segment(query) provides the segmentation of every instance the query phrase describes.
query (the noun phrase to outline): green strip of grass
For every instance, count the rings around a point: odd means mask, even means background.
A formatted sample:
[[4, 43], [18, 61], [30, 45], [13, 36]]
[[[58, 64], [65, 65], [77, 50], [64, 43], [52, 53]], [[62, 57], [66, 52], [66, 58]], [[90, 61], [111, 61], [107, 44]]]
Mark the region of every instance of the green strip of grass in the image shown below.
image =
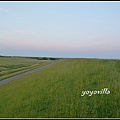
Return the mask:
[[33, 65], [25, 67], [15, 69], [10, 71], [6, 71], [2, 76], [1, 74], [0, 81], [13, 76], [26, 72], [32, 70], [36, 68], [38, 68], [42, 66], [46, 65], [52, 62], [53, 61], [49, 62], [45, 63], [47, 62], [40, 63], [42, 64]]

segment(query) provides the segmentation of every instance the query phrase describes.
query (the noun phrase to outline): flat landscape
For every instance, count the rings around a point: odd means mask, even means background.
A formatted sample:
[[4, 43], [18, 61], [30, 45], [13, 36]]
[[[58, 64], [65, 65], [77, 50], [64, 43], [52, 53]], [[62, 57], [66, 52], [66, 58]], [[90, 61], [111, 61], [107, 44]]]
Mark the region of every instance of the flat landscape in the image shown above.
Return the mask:
[[[120, 116], [120, 60], [100, 59], [71, 58], [65, 59], [57, 63], [43, 69], [21, 77], [13, 81], [8, 82], [0, 86], [0, 118], [119, 118]], [[0, 58], [0, 77], [13, 73], [13, 71], [17, 72], [25, 69], [26, 70], [36, 67], [45, 65], [56, 61], [48, 60], [44, 61], [40, 60], [24, 58], [20, 58], [14, 61], [14, 59], [10, 58]], [[93, 94], [90, 97], [87, 93], [82, 97], [82, 91], [99, 91], [107, 87], [111, 94]]]
[[23, 73], [30, 70], [43, 66], [52, 62], [51, 60], [39, 60], [34, 58], [33, 60], [33, 58], [17, 57], [0, 57], [0, 80], [2, 80], [6, 78], [8, 78], [12, 76], [14, 76], [18, 74]]

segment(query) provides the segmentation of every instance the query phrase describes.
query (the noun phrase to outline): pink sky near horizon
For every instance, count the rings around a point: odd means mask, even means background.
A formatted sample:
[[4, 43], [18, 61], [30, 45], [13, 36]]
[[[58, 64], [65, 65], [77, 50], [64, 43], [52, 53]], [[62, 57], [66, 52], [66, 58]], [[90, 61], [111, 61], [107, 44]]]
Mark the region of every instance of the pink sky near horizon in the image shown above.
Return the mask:
[[120, 17], [120, 2], [116, 3], [102, 2], [74, 2], [68, 3], [70, 2], [62, 3], [63, 2], [56, 3], [52, 2], [46, 3], [42, 2], [24, 3], [5, 2], [0, 2], [0, 49], [1, 55], [15, 55], [20, 56], [18, 55], [41, 56], [63, 56], [75, 57], [75, 56], [79, 57], [83, 56], [88, 57], [88, 56], [95, 57], [103, 57], [120, 58], [119, 54], [120, 50], [120, 23], [119, 25]]

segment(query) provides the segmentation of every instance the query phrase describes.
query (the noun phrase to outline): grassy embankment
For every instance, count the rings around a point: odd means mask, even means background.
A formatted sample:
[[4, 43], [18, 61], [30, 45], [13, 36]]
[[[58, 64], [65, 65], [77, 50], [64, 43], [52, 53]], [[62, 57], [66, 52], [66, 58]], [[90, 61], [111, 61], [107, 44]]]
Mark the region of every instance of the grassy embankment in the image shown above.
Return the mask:
[[[30, 74], [0, 86], [0, 118], [119, 118], [120, 116], [120, 60], [110, 60], [88, 59], [68, 59], [53, 65], [40, 71]], [[82, 97], [81, 95], [82, 91], [87, 90], [100, 90], [104, 88], [108, 88], [110, 90], [110, 94], [95, 94], [91, 96], [86, 95]]]
[[25, 72], [39, 67], [50, 63], [53, 61], [49, 60], [41, 60], [33, 59], [18, 57], [14, 57], [8, 58], [4, 57], [0, 57], [0, 80], [2, 80], [6, 78], [10, 78], [8, 77], [14, 76], [18, 74], [23, 73]]

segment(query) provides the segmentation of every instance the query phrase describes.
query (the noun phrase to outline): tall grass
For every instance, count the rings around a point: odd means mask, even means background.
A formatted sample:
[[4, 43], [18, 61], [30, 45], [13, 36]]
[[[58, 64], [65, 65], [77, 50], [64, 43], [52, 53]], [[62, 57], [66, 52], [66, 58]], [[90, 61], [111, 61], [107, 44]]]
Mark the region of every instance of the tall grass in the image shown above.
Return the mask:
[[9, 58], [1, 57], [0, 60], [0, 80], [2, 80], [9, 77], [25, 72], [39, 67], [50, 63], [53, 61], [49, 60], [40, 60], [27, 58], [19, 57], [15, 57]]
[[[66, 60], [44, 69], [23, 77], [0, 86], [0, 117], [3, 118], [119, 118], [120, 116], [120, 101], [119, 103], [120, 97], [120, 60], [110, 60], [88, 59], [66, 59]], [[97, 94], [90, 96], [86, 95], [81, 97], [82, 91], [89, 90], [100, 90], [104, 88], [108, 88], [111, 93], [109, 94]]]

